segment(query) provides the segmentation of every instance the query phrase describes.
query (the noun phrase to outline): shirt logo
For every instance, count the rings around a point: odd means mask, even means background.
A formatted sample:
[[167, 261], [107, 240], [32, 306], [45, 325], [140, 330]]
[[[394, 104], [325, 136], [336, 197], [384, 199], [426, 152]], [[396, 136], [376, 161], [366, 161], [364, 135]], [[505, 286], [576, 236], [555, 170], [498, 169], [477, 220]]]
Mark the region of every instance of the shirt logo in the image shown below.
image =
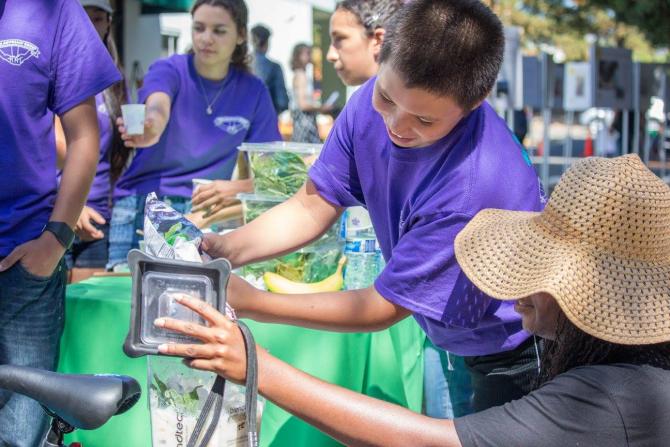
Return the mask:
[[30, 42], [19, 39], [10, 39], [6, 40], [0, 40], [0, 58], [12, 65], [19, 66], [32, 57], [38, 58], [40, 54], [40, 50], [37, 46]]
[[220, 116], [215, 118], [214, 125], [224, 131], [231, 135], [234, 135], [242, 131], [249, 129], [250, 125], [250, 121], [243, 117], [237, 116]]

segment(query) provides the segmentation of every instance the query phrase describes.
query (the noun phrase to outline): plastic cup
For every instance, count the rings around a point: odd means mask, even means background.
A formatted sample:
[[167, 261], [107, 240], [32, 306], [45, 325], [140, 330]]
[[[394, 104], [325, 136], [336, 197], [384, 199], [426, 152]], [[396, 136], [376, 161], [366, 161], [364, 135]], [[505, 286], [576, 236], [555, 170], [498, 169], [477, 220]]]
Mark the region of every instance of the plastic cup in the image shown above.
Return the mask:
[[145, 112], [146, 106], [143, 104], [126, 104], [121, 106], [122, 110], [122, 115], [127, 135], [144, 135], [144, 128]]

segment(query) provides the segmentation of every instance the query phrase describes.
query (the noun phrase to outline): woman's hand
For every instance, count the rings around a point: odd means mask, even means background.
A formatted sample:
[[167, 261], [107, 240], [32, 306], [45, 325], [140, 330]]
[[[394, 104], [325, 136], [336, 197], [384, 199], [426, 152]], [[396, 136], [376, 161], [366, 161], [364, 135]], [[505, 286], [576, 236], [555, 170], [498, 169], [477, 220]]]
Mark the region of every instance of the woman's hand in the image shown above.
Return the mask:
[[184, 363], [191, 368], [213, 372], [229, 380], [242, 384], [246, 378], [246, 356], [244, 340], [238, 325], [204, 301], [183, 295], [174, 298], [179, 303], [199, 314], [207, 323], [207, 327], [197, 324], [169, 318], [159, 318], [153, 323], [158, 327], [166, 329], [201, 340], [203, 344], [164, 344], [159, 346], [159, 353], [175, 356], [185, 357]]
[[206, 211], [206, 215], [211, 215], [216, 213], [225, 207], [230, 205], [236, 201], [236, 194], [243, 192], [252, 192], [253, 188], [253, 183], [250, 178], [245, 180], [232, 180], [228, 181], [222, 180], [215, 180], [209, 184], [201, 185], [193, 192], [192, 199], [192, 212]]
[[147, 114], [144, 123], [144, 133], [141, 135], [128, 135], [122, 117], [117, 118], [116, 123], [120, 134], [125, 146], [130, 147], [148, 147], [157, 143], [160, 138], [162, 132], [157, 129], [156, 119], [147, 109]]
[[4, 271], [8, 269], [17, 262], [20, 262], [24, 269], [35, 276], [46, 278], [52, 275], [64, 253], [65, 249], [51, 232], [45, 231], [39, 237], [18, 246], [0, 263], [0, 272]]
[[106, 221], [98, 212], [85, 205], [75, 227], [75, 232], [81, 240], [87, 242], [104, 238], [104, 233], [94, 226], [94, 222], [100, 225], [104, 225]]

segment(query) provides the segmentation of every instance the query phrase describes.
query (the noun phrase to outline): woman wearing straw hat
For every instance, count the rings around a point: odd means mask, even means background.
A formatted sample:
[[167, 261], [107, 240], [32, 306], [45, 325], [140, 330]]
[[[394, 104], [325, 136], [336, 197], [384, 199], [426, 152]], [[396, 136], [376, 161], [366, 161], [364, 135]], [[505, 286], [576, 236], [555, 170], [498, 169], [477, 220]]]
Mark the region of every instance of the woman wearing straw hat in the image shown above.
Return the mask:
[[[275, 403], [348, 445], [419, 446], [645, 446], [668, 445], [670, 430], [670, 188], [647, 169], [635, 154], [613, 159], [591, 158], [576, 163], [559, 182], [545, 210], [541, 213], [488, 210], [481, 211], [456, 238], [456, 256], [464, 272], [481, 291], [502, 300], [516, 300], [516, 310], [522, 315], [524, 328], [548, 339], [541, 367], [540, 387], [526, 396], [508, 404], [454, 420], [437, 420], [328, 384], [297, 370], [259, 349], [259, 391]], [[236, 324], [200, 301], [186, 298], [179, 301], [202, 315], [210, 327], [184, 324], [172, 319], [157, 320], [157, 325], [201, 338], [203, 345], [165, 345], [160, 348], [163, 353], [191, 357], [187, 362], [193, 368], [212, 371], [240, 383], [246, 378], [244, 344]]]

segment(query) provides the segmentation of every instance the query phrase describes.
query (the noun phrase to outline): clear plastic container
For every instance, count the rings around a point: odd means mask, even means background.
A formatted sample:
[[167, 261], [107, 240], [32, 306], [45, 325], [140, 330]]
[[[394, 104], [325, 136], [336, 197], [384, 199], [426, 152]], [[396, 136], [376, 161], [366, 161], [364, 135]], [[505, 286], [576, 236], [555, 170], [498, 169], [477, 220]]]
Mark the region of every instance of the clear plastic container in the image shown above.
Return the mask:
[[318, 157], [322, 146], [313, 144], [284, 142], [280, 141], [269, 143], [243, 143], [238, 150], [248, 153], [250, 166], [254, 179], [254, 190], [257, 195], [272, 197], [287, 198], [293, 195], [306, 182], [308, 169]]
[[186, 294], [192, 297], [201, 299], [216, 307], [217, 298], [211, 279], [205, 275], [183, 274], [176, 275], [171, 273], [155, 272], [147, 272], [142, 279], [142, 303], [141, 342], [148, 344], [158, 344], [172, 341], [179, 342], [200, 342], [195, 339], [154, 326], [154, 319], [162, 317], [167, 317], [201, 324], [205, 324], [204, 320], [197, 314], [178, 303], [175, 299], [179, 294]]

